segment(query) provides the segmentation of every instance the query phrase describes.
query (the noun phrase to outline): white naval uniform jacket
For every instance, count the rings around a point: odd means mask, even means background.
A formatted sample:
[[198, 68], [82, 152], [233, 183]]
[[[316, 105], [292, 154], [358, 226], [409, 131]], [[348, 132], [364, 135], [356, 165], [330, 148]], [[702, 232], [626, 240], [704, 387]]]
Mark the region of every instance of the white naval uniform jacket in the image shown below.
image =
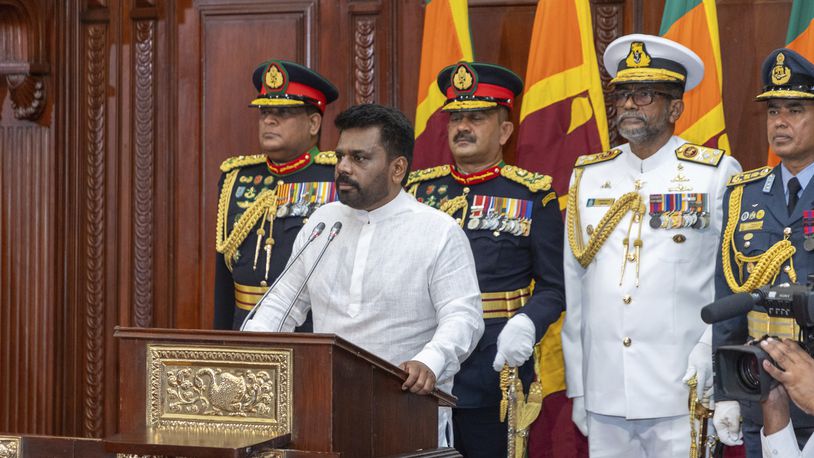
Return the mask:
[[[725, 155], [716, 166], [677, 159], [675, 150], [687, 141], [674, 136], [650, 158], [641, 160], [631, 152], [628, 143], [619, 147], [623, 154], [613, 159], [584, 166], [578, 197], [580, 228], [586, 246], [589, 240], [588, 225], [594, 228], [608, 210], [607, 201], [594, 200], [589, 207], [589, 199], [615, 199], [635, 189], [637, 179], [641, 184], [640, 194], [646, 207], [641, 230], [642, 247], [640, 252], [639, 285], [635, 286], [636, 262], [624, 262], [624, 243], [634, 213], [627, 213], [587, 267], [583, 269], [574, 256], [566, 237], [564, 255], [564, 267], [567, 311], [562, 334], [568, 397], [584, 396], [587, 410], [594, 413], [636, 419], [676, 416], [688, 413], [688, 388], [681, 380], [687, 368], [688, 355], [707, 327], [700, 318], [700, 308], [714, 300], [714, 271], [722, 218], [722, 199], [728, 178], [742, 169], [736, 160]], [[705, 193], [709, 212], [709, 225], [704, 228], [653, 229], [650, 224], [650, 194]], [[639, 227], [633, 223], [630, 233], [630, 252]], [[681, 177], [688, 181], [671, 181]]]

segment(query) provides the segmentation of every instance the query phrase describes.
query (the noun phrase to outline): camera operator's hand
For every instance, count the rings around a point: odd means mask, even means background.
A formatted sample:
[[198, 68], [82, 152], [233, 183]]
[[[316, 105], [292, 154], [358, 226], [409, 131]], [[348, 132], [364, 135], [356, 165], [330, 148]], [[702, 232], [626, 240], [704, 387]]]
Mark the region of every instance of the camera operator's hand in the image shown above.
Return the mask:
[[788, 424], [790, 420], [789, 398], [782, 384], [779, 384], [770, 391], [766, 400], [761, 402], [763, 418], [763, 433], [766, 437], [785, 428]]
[[720, 440], [723, 444], [731, 446], [743, 444], [740, 420], [740, 406], [738, 401], [720, 401], [715, 403], [715, 409], [713, 417], [713, 424]]
[[572, 420], [582, 434], [587, 437], [588, 436], [587, 419], [587, 411], [585, 407], [584, 397], [582, 396], [572, 398]]
[[793, 340], [787, 339], [778, 340], [773, 338], [769, 338], [760, 342], [761, 346], [775, 362], [776, 366], [767, 361], [763, 363], [764, 369], [773, 377], [782, 384], [792, 401], [801, 409], [810, 415], [814, 415], [814, 359]]
[[697, 389], [696, 393], [699, 401], [705, 398], [710, 400], [713, 388], [712, 369], [712, 350], [710, 344], [703, 342], [698, 342], [692, 350], [688, 358], [688, 365], [687, 370], [681, 382], [687, 383], [693, 375], [697, 375]]

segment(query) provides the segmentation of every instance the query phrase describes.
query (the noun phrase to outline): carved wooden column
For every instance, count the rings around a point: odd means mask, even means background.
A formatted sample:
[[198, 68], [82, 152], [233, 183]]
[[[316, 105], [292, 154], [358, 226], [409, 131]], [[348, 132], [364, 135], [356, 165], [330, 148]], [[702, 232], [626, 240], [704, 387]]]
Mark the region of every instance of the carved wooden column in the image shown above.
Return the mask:
[[[620, 36], [624, 34], [624, 10], [625, 0], [591, 0], [595, 42], [595, 48], [599, 64], [600, 74], [604, 91], [607, 96], [610, 77], [604, 67], [602, 58], [608, 44]], [[605, 96], [608, 122], [610, 145], [615, 146], [625, 141], [618, 136], [615, 119], [616, 113], [615, 108]]]
[[50, 69], [45, 56], [45, 38], [42, 33], [45, 12], [43, 6], [38, 2], [18, 0], [0, 0], [0, 31], [4, 32], [0, 38], [0, 44], [4, 52], [0, 56], [0, 75], [4, 76], [8, 88], [15, 119], [36, 121], [40, 117], [45, 106], [46, 91], [43, 76], [48, 74]]
[[131, 130], [132, 134], [131, 151], [133, 196], [132, 221], [133, 227], [131, 277], [132, 298], [130, 319], [134, 326], [149, 327], [153, 325], [154, 283], [154, 243], [155, 129], [156, 111], [155, 107], [156, 27], [158, 12], [154, 0], [136, 0], [131, 16], [134, 35], [132, 67], [130, 73], [134, 79], [132, 86], [133, 93]]
[[106, 384], [116, 382], [106, 378], [105, 364], [106, 292], [108, 262], [107, 257], [106, 233], [109, 223], [106, 194], [108, 183], [107, 166], [109, 115], [106, 94], [110, 68], [108, 46], [110, 21], [107, 0], [88, 0], [82, 13], [81, 28], [80, 58], [82, 62], [80, 87], [81, 93], [79, 116], [80, 144], [79, 157], [74, 158], [80, 173], [81, 194], [77, 196], [81, 215], [78, 259], [80, 271], [78, 312], [82, 314], [82, 339], [84, 355], [80, 378], [82, 409], [80, 434], [87, 437], [102, 437], [104, 429], [104, 392]]

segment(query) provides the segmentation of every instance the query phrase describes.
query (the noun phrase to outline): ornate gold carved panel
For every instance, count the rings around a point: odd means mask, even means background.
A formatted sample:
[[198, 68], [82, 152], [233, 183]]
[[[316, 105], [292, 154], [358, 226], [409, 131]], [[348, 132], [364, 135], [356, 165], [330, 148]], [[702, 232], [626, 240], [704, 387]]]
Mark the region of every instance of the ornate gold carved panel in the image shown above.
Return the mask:
[[291, 349], [224, 348], [206, 347], [179, 347], [155, 345], [148, 348], [147, 413], [147, 424], [158, 430], [210, 430], [243, 432], [279, 435], [291, 432], [293, 358]]
[[19, 437], [4, 436], [0, 436], [0, 458], [17, 458], [22, 456], [22, 452], [21, 441]]

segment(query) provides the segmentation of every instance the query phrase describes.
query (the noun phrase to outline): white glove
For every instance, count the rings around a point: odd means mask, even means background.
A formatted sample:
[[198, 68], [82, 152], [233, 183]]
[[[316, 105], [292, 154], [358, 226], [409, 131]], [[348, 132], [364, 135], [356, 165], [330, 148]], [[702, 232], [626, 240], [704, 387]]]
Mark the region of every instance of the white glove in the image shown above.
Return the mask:
[[688, 364], [686, 372], [681, 382], [687, 383], [693, 375], [697, 375], [697, 397], [700, 402], [703, 398], [710, 399], [712, 394], [713, 387], [712, 368], [712, 350], [709, 344], [702, 342], [698, 342], [692, 350], [688, 358]]
[[497, 340], [497, 353], [493, 365], [494, 370], [500, 372], [505, 363], [512, 367], [520, 367], [532, 354], [535, 341], [535, 326], [529, 317], [524, 314], [520, 313], [511, 318], [506, 324], [500, 333]]
[[587, 417], [587, 413], [584, 402], [584, 397], [582, 396], [572, 398], [572, 421], [583, 435], [587, 437], [588, 436]]
[[740, 404], [736, 401], [720, 401], [715, 404], [715, 409], [713, 419], [713, 424], [720, 440], [724, 444], [730, 446], [743, 444], [740, 420]]

